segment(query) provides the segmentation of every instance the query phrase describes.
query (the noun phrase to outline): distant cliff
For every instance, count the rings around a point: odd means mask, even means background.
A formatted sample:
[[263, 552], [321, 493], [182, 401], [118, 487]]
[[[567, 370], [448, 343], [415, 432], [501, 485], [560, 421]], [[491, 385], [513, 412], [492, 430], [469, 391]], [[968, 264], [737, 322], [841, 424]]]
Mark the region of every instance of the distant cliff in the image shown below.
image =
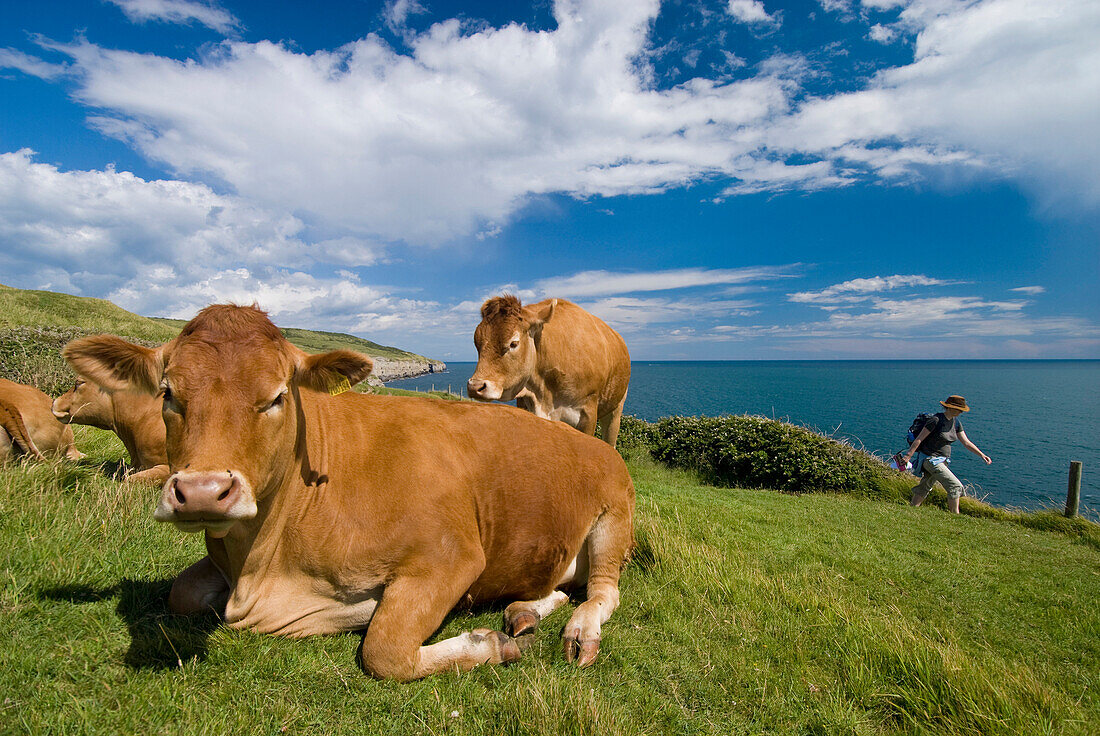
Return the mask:
[[372, 385], [433, 373], [438, 373], [446, 370], [446, 364], [440, 361], [428, 359], [408, 360], [394, 360], [375, 356], [371, 378], [378, 381], [370, 381]]

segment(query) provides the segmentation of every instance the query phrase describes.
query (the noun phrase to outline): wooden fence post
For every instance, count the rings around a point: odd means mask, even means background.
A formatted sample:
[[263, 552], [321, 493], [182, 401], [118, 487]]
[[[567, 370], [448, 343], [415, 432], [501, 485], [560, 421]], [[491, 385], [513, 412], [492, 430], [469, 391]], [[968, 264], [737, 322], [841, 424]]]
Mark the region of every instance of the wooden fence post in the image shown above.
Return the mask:
[[1074, 518], [1078, 512], [1082, 471], [1082, 462], [1078, 461], [1071, 461], [1070, 466], [1067, 497], [1066, 501], [1065, 514], [1066, 518]]

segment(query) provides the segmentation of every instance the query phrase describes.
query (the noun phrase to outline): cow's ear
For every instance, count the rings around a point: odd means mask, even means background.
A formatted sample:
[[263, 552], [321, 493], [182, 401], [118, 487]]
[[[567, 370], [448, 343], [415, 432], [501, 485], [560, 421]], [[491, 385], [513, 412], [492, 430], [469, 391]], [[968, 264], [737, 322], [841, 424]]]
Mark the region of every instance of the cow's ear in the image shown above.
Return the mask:
[[99, 335], [72, 340], [63, 348], [62, 354], [76, 373], [86, 377], [110, 391], [129, 390], [155, 395], [158, 391], [163, 367], [163, 346], [155, 349], [136, 345], [113, 335]]
[[556, 298], [549, 300], [549, 304], [543, 305], [533, 305], [531, 308], [533, 314], [530, 322], [532, 326], [541, 326], [551, 319], [558, 301]]
[[303, 354], [298, 366], [296, 377], [299, 385], [318, 391], [337, 393], [350, 388], [368, 377], [373, 367], [373, 361], [365, 355], [349, 350], [337, 350], [320, 354]]

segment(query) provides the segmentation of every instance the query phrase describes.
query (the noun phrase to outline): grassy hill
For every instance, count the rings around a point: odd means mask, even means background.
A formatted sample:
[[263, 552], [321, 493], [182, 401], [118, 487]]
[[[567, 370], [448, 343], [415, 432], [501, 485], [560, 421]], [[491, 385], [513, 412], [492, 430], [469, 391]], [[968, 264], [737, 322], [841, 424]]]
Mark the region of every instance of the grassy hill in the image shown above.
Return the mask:
[[[1068, 536], [1029, 530], [1003, 522], [834, 494], [795, 495], [702, 485], [692, 473], [667, 469], [639, 451], [627, 452], [638, 493], [635, 553], [622, 578], [622, 606], [605, 626], [600, 660], [580, 672], [561, 661], [559, 634], [570, 612], [563, 608], [544, 622], [521, 663], [402, 685], [368, 680], [354, 664], [360, 636], [349, 634], [294, 641], [229, 630], [212, 617], [184, 618], [168, 614], [165, 600], [172, 576], [205, 554], [201, 539], [153, 522], [154, 489], [120, 486], [106, 476], [126, 455], [113, 435], [81, 427], [77, 439], [89, 457], [76, 466], [64, 463], [0, 467], [0, 686], [4, 699], [1, 733], [593, 734], [1093, 734], [1100, 719], [1100, 551]], [[501, 607], [449, 617], [437, 639], [474, 627], [500, 627]]]
[[[357, 351], [373, 357], [380, 357], [396, 360], [415, 360], [419, 361], [430, 360], [429, 358], [393, 347], [381, 345], [368, 340], [347, 334], [294, 328], [279, 328], [287, 340], [304, 350], [313, 353], [325, 352], [338, 349], [347, 349]], [[154, 321], [173, 328], [176, 335], [185, 324], [186, 320], [154, 317]]]
[[142, 340], [164, 342], [178, 334], [178, 330], [155, 320], [129, 312], [106, 300], [82, 297], [47, 291], [25, 290], [0, 285], [0, 329], [22, 327], [86, 330], [88, 334], [101, 333], [116, 334]]
[[[103, 333], [117, 334], [143, 344], [152, 345], [166, 342], [178, 334], [185, 321], [136, 315], [108, 301], [47, 291], [24, 290], [0, 285], [0, 377], [36, 386], [50, 395], [56, 395], [67, 389], [73, 378], [59, 351], [67, 342], [80, 336]], [[400, 349], [381, 345], [351, 335], [294, 328], [281, 328], [289, 341], [308, 352], [321, 352], [341, 348], [349, 349], [392, 360], [425, 361], [430, 359]]]

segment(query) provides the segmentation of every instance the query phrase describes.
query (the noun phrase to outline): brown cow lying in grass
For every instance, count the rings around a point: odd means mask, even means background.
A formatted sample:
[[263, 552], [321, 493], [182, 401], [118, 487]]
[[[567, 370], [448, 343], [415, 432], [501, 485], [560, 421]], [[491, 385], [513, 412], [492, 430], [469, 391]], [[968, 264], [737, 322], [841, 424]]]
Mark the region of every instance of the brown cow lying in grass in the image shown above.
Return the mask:
[[525, 306], [514, 296], [506, 295], [486, 300], [481, 309], [482, 320], [475, 330], [474, 341], [479, 361], [466, 389], [470, 397], [482, 401], [516, 401], [519, 407], [544, 418], [563, 421], [587, 434], [595, 435], [598, 421], [603, 428], [603, 440], [615, 447], [631, 372], [629, 352], [621, 336], [604, 322], [580, 307], [566, 300], [552, 299]]
[[58, 421], [50, 410], [51, 398], [37, 388], [0, 378], [0, 462], [19, 454], [43, 460], [48, 453], [76, 460], [83, 456], [75, 447], [72, 429]]
[[52, 410], [55, 417], [63, 423], [87, 425], [114, 432], [122, 441], [129, 454], [133, 470], [126, 476], [126, 481], [162, 483], [170, 476], [165, 446], [165, 428], [161, 413], [160, 397], [132, 391], [109, 392], [93, 381], [78, 375], [73, 388], [53, 401]]
[[[230, 626], [297, 637], [367, 628], [360, 650], [360, 663], [373, 676], [409, 680], [444, 671], [517, 660], [521, 655], [515, 639], [568, 599], [561, 588], [587, 587], [587, 596], [566, 625], [563, 637], [566, 658], [584, 667], [597, 657], [601, 627], [618, 605], [619, 572], [632, 545], [633, 485], [621, 457], [605, 443], [515, 409], [460, 402], [329, 392], [364, 380], [372, 367], [369, 357], [345, 350], [310, 356], [290, 344], [259, 309], [220, 305], [207, 307], [168, 344], [153, 350], [105, 335], [71, 342], [63, 352], [76, 371], [111, 389], [162, 393], [171, 473], [153, 517], [188, 531], [205, 531], [208, 556], [183, 572], [173, 584], [169, 606], [183, 614], [223, 605]], [[482, 629], [424, 646], [456, 604], [502, 599], [515, 600], [505, 611], [504, 633]]]

